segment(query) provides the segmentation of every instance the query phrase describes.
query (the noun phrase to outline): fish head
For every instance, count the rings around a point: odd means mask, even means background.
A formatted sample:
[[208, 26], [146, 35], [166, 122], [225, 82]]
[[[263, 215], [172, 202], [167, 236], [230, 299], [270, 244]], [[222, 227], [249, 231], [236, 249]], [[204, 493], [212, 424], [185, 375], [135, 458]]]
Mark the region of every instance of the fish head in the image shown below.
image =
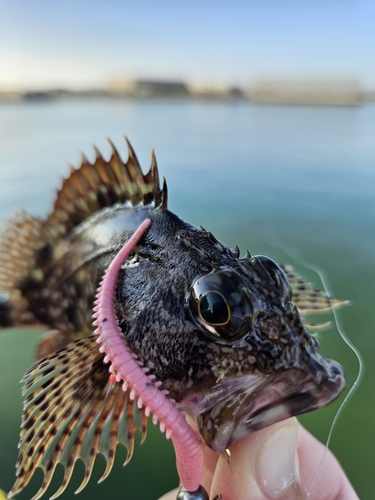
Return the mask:
[[307, 330], [293, 301], [291, 287], [283, 270], [272, 260], [264, 256], [237, 259], [232, 265], [218, 266], [207, 274], [198, 277], [192, 282], [185, 299], [186, 315], [194, 325], [196, 333], [205, 345], [206, 362], [216, 379], [206, 375], [196, 380], [180, 403], [195, 419], [204, 442], [215, 451], [222, 452], [234, 442], [252, 432], [287, 418], [326, 406], [340, 395], [346, 385], [342, 368], [337, 362], [325, 358], [317, 352], [320, 343]]

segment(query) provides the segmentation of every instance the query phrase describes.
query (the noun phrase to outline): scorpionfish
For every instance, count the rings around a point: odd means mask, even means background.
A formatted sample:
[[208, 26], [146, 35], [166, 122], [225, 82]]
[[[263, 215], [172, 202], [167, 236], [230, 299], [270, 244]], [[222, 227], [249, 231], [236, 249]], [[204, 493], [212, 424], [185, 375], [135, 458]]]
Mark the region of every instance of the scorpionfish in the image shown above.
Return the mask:
[[[222, 243], [210, 232], [187, 223], [168, 210], [166, 179], [161, 186], [154, 152], [150, 170], [145, 175], [128, 140], [129, 157], [125, 163], [112, 144], [112, 156], [106, 161], [98, 150], [93, 164], [84, 157], [80, 167], [71, 171], [58, 193], [51, 212], [44, 220], [19, 211], [9, 219], [1, 235], [0, 250], [0, 322], [1, 326], [42, 325], [49, 330], [37, 347], [37, 362], [23, 377], [24, 403], [15, 484], [8, 497], [13, 497], [27, 485], [37, 468], [43, 471], [43, 483], [33, 499], [39, 499], [48, 487], [57, 465], [64, 465], [64, 475], [61, 486], [52, 498], [62, 493], [70, 480], [76, 461], [81, 458], [85, 465], [85, 475], [79, 491], [88, 483], [97, 453], [105, 455], [107, 464], [102, 480], [112, 469], [117, 443], [127, 446], [129, 461], [133, 452], [135, 431], [139, 430], [145, 438], [149, 413], [174, 443], [180, 480], [188, 492], [199, 491], [203, 462], [203, 444], [220, 453], [228, 449], [231, 444], [252, 432], [289, 417], [324, 407], [338, 397], [345, 385], [342, 366], [318, 353], [318, 342], [305, 325], [303, 317], [306, 313], [326, 311], [341, 304], [305, 281], [290, 266], [278, 264], [263, 255], [240, 255], [239, 248], [232, 249]], [[185, 412], [196, 422], [197, 432], [188, 425], [184, 417]]]

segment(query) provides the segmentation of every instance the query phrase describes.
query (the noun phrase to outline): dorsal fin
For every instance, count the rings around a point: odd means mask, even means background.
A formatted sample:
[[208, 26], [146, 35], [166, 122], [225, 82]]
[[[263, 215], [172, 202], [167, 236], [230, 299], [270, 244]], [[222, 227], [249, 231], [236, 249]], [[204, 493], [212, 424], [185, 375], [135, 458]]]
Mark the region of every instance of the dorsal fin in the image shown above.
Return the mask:
[[117, 203], [130, 202], [133, 206], [141, 203], [146, 204], [152, 204], [163, 209], [167, 208], [167, 192], [166, 183], [160, 190], [158, 169], [153, 151], [151, 167], [147, 174], [143, 174], [135, 153], [130, 143], [126, 137], [128, 149], [128, 158], [125, 164], [111, 141], [112, 154], [108, 161], [104, 159], [100, 152], [96, 149], [96, 160], [92, 163], [83, 155], [81, 166], [77, 169], [72, 168], [70, 176], [63, 180], [62, 188], [58, 191], [53, 211], [48, 217], [45, 223], [44, 228], [50, 239], [55, 239], [63, 236], [89, 216], [102, 208], [111, 206]]

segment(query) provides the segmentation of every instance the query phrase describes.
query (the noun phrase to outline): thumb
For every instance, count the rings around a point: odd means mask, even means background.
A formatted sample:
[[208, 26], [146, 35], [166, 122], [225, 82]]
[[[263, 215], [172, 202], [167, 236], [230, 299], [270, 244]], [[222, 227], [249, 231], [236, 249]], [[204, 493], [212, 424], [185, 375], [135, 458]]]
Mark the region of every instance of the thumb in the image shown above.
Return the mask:
[[298, 423], [295, 417], [273, 425], [250, 435], [231, 446], [231, 467], [228, 466], [228, 458], [225, 454], [221, 454], [217, 463], [211, 486], [211, 496], [220, 493], [225, 500], [249, 500], [261, 500], [278, 497], [283, 497], [286, 493], [288, 499], [304, 498], [304, 494], [299, 483], [299, 471], [297, 449]]
[[[358, 500], [357, 496], [340, 465], [331, 452], [298, 423], [296, 418], [290, 418], [249, 435], [230, 446], [231, 464], [228, 464], [228, 456], [223, 452], [219, 457], [207, 448], [205, 456], [205, 466], [202, 483], [210, 493], [210, 499], [221, 493], [223, 500], [293, 500], [309, 498], [311, 500]], [[159, 500], [175, 500], [177, 490], [164, 496]]]

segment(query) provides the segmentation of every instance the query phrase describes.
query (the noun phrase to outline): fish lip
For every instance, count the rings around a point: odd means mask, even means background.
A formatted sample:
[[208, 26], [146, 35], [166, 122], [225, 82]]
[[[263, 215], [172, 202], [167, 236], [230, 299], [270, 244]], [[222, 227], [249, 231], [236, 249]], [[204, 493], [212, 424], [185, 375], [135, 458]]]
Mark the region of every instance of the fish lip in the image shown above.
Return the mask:
[[[282, 372], [276, 372], [264, 375], [251, 375], [248, 384], [243, 376], [243, 386], [233, 391], [229, 391], [227, 395], [216, 404], [205, 409], [194, 415], [196, 419], [200, 433], [204, 441], [210, 448], [219, 453], [227, 449], [232, 443], [253, 432], [290, 417], [325, 407], [337, 398], [345, 388], [345, 381], [343, 369], [337, 362], [320, 357], [319, 361], [323, 361], [324, 377], [321, 372], [318, 377], [314, 377], [308, 372], [293, 368]], [[231, 387], [230, 380], [227, 387]]]

